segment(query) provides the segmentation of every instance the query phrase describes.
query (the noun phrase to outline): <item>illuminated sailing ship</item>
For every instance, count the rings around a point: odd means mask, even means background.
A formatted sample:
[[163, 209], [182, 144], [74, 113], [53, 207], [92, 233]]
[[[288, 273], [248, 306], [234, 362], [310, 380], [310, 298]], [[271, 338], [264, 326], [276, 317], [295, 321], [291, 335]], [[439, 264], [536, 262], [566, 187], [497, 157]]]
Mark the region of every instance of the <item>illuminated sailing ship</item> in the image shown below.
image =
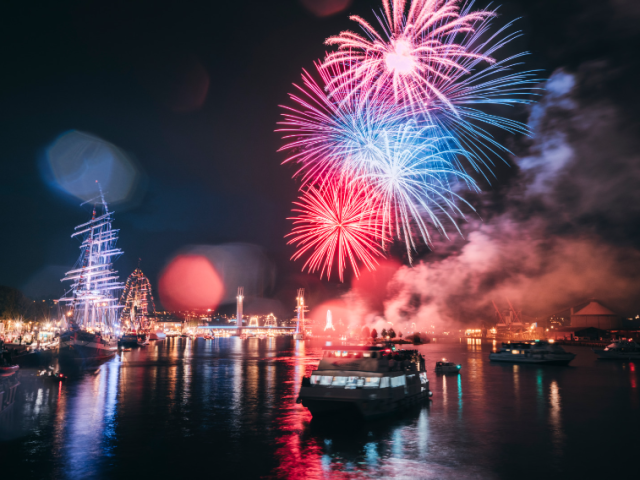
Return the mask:
[[119, 280], [118, 273], [113, 268], [113, 262], [124, 252], [116, 246], [118, 238], [118, 230], [112, 228], [112, 214], [109, 210], [101, 189], [99, 197], [83, 204], [95, 201], [91, 220], [75, 227], [75, 231], [70, 237], [83, 239], [80, 248], [81, 254], [73, 269], [67, 272], [61, 282], [70, 282], [70, 287], [58, 302], [66, 305], [66, 319], [70, 328], [62, 334], [60, 340], [60, 356], [82, 360], [106, 358], [115, 354], [117, 350], [117, 336], [120, 330], [120, 314], [122, 307], [119, 303], [118, 291], [122, 290], [123, 284]]
[[144, 344], [146, 340], [146, 332], [149, 332], [149, 340], [160, 340], [167, 337], [163, 332], [155, 332], [154, 324], [155, 312], [155, 303], [153, 297], [151, 283], [138, 266], [128, 278], [125, 284], [124, 289], [120, 298], [120, 303], [123, 307], [122, 316], [122, 328], [125, 333], [121, 339], [121, 344], [127, 346], [134, 346], [140, 344]]

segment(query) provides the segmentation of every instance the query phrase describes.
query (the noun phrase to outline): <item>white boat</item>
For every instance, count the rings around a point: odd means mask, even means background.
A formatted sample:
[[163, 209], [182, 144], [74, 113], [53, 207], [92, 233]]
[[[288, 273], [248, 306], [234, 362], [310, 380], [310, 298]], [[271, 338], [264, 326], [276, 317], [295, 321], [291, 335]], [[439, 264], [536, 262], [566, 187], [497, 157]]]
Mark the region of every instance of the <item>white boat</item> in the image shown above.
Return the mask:
[[330, 415], [336, 413], [354, 413], [365, 418], [374, 418], [398, 411], [428, 399], [431, 395], [424, 359], [416, 350], [407, 350], [393, 351], [389, 348], [374, 346], [338, 346], [324, 348], [324, 354], [316, 370], [308, 377], [304, 377], [297, 402], [309, 409], [313, 417]]
[[436, 366], [435, 369], [436, 373], [452, 373], [459, 374], [461, 369], [461, 365], [452, 362], [448, 362], [444, 357], [442, 361], [436, 362]]
[[155, 340], [160, 341], [166, 339], [167, 335], [164, 332], [160, 331], [155, 331], [150, 334], [150, 340]]
[[566, 351], [558, 345], [543, 341], [536, 340], [531, 342], [502, 343], [502, 348], [497, 352], [489, 354], [489, 359], [496, 362], [538, 364], [559, 365], [567, 365], [575, 358], [575, 354]]
[[598, 355], [600, 359], [623, 359], [625, 360], [640, 359], [640, 345], [631, 339], [627, 340], [620, 339], [613, 342], [602, 350], [592, 349]]

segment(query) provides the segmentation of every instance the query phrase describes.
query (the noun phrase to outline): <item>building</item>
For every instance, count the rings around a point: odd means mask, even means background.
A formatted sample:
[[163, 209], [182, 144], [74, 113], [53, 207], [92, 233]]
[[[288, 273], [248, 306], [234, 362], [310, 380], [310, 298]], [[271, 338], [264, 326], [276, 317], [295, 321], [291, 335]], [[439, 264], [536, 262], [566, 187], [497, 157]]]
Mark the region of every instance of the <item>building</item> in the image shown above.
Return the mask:
[[571, 310], [571, 327], [576, 328], [583, 328], [592, 327], [603, 330], [616, 330], [622, 328], [622, 318], [600, 303], [596, 300], [592, 300], [587, 306], [574, 313], [573, 308]]
[[568, 327], [562, 327], [555, 329], [550, 329], [547, 333], [547, 338], [555, 340], [588, 340], [595, 341], [607, 339], [611, 336], [607, 331], [593, 327], [575, 327], [572, 326]]

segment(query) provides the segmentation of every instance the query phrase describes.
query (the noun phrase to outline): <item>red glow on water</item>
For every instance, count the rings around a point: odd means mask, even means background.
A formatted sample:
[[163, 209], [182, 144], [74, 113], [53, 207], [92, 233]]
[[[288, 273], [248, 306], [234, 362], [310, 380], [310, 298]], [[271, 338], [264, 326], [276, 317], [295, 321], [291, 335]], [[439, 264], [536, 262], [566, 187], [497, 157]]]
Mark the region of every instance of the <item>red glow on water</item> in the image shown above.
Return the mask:
[[217, 307], [224, 294], [224, 288], [222, 280], [207, 258], [199, 255], [179, 255], [165, 268], [161, 275], [159, 283], [159, 291], [162, 304], [168, 310], [184, 310], [213, 309]]

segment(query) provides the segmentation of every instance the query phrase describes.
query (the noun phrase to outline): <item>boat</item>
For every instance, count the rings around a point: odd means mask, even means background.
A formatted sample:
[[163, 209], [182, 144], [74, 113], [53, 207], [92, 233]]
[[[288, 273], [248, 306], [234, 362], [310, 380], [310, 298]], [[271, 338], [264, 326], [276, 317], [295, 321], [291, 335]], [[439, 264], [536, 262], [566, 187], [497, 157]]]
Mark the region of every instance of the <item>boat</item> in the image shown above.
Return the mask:
[[163, 340], [167, 338], [167, 336], [164, 332], [160, 331], [157, 331], [150, 333], [150, 340], [154, 340], [159, 341]]
[[66, 322], [69, 328], [60, 335], [59, 352], [60, 360], [86, 361], [106, 359], [114, 355], [117, 350], [116, 334], [120, 324], [120, 312], [122, 307], [118, 301], [117, 291], [122, 289], [123, 285], [113, 267], [113, 262], [124, 252], [115, 246], [118, 239], [118, 230], [112, 229], [112, 215], [98, 184], [99, 196], [82, 205], [93, 202], [93, 211], [91, 219], [87, 222], [77, 226], [71, 237], [80, 239], [80, 256], [73, 269], [67, 272], [62, 280], [71, 284], [58, 303], [66, 306]]
[[325, 417], [340, 413], [355, 414], [367, 420], [396, 412], [427, 400], [431, 397], [424, 358], [417, 350], [403, 350], [395, 351], [391, 348], [380, 346], [324, 346], [323, 356], [316, 370], [312, 371], [311, 377], [304, 377], [297, 402], [308, 408], [313, 417]]
[[121, 337], [119, 341], [119, 345], [122, 347], [132, 347], [137, 346], [138, 342], [138, 337], [137, 333], [133, 332], [131, 333], [126, 333]]
[[18, 371], [20, 366], [16, 365], [3, 365], [5, 366], [0, 366], [0, 377], [8, 377], [12, 375]]
[[615, 341], [603, 349], [602, 350], [594, 349], [592, 350], [598, 355], [599, 359], [618, 359], [627, 360], [640, 359], [640, 344], [639, 344], [631, 339], [620, 339]]
[[540, 340], [530, 342], [502, 343], [502, 348], [497, 352], [491, 353], [489, 356], [490, 361], [512, 363], [535, 364], [558, 365], [567, 365], [574, 359], [576, 355], [566, 351], [559, 345]]
[[459, 374], [462, 366], [453, 362], [449, 362], [443, 357], [442, 361], [436, 362], [436, 365], [435, 369], [436, 373], [440, 373], [444, 374], [449, 373]]
[[51, 366], [48, 368], [37, 372], [36, 376], [40, 378], [45, 380], [62, 381], [66, 381], [67, 377], [63, 374], [59, 372], [54, 372], [54, 367]]

